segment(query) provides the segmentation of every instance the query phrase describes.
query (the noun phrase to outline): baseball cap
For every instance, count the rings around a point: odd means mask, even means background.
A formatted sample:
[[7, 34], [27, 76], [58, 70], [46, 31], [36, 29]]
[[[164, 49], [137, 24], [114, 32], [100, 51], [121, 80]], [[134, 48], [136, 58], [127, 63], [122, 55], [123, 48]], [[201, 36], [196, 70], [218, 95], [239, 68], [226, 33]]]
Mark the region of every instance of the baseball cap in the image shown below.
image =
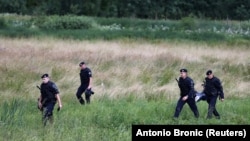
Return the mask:
[[188, 72], [187, 69], [183, 68], [179, 70], [181, 71], [179, 72]]
[[212, 74], [212, 70], [208, 70], [206, 73], [206, 75], [208, 75]]
[[50, 76], [46, 73], [42, 75], [41, 78], [45, 78]]

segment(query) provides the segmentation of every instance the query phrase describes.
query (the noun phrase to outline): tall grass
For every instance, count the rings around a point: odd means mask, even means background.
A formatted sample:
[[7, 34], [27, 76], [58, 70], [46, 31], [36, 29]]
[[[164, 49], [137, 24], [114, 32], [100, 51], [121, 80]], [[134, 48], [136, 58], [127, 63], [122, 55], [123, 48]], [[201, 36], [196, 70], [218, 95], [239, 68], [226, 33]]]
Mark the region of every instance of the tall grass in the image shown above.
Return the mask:
[[[0, 98], [0, 140], [30, 141], [53, 140], [73, 141], [78, 140], [131, 140], [131, 124], [138, 124], [249, 124], [249, 91], [249, 48], [234, 46], [229, 48], [224, 44], [213, 45], [190, 42], [147, 42], [143, 40], [134, 41], [128, 40], [105, 41], [101, 40], [82, 41], [80, 40], [61, 40], [47, 37], [49, 38], [31, 38], [27, 39], [23, 38], [16, 39], [8, 38], [0, 38]], [[216, 75], [222, 80], [225, 93], [225, 101], [216, 103], [218, 110], [221, 114], [221, 120], [206, 120], [207, 104], [202, 101], [197, 103], [200, 111], [200, 119], [196, 120], [188, 106], [184, 107], [179, 120], [172, 120], [174, 110], [179, 93], [179, 89], [176, 83], [175, 78], [179, 76], [179, 68], [186, 67], [189, 71], [189, 75], [195, 80], [195, 87], [198, 91], [202, 90], [202, 83], [207, 69], [212, 69]], [[41, 120], [41, 114], [36, 105], [39, 92], [36, 86], [41, 83], [40, 76], [44, 73], [50, 73], [52, 81], [55, 81], [59, 88], [63, 104], [62, 110], [58, 112], [55, 110], [54, 114], [55, 118], [55, 124], [43, 128]], [[92, 70], [94, 79], [93, 90], [95, 91], [90, 105], [81, 106], [77, 100], [75, 94], [80, 83], [79, 76], [79, 70], [78, 63], [84, 60]]]
[[222, 119], [218, 120], [214, 119], [208, 120], [205, 119], [207, 110], [207, 104], [203, 102], [198, 103], [201, 116], [198, 120], [194, 117], [190, 109], [186, 105], [180, 115], [180, 119], [176, 121], [171, 118], [175, 107], [175, 102], [166, 101], [166, 100], [158, 98], [154, 100], [141, 99], [137, 99], [129, 97], [121, 99], [112, 100], [104, 96], [97, 99], [92, 102], [91, 105], [87, 105], [83, 107], [80, 104], [68, 99], [64, 98], [64, 108], [58, 112], [54, 111], [54, 124], [50, 124], [44, 128], [41, 121], [41, 113], [36, 107], [33, 101], [29, 100], [22, 100], [16, 108], [11, 102], [8, 106], [0, 109], [8, 109], [11, 114], [11, 118], [7, 120], [3, 120], [9, 118], [8, 114], [1, 115], [1, 123], [0, 128], [6, 130], [0, 130], [1, 140], [15, 140], [19, 141], [24, 140], [31, 141], [39, 141], [46, 140], [51, 141], [55, 140], [70, 141], [81, 140], [79, 141], [88, 140], [120, 140], [124, 141], [131, 140], [131, 124], [150, 124], [181, 125], [183, 124], [188, 125], [195, 125], [206, 124], [211, 125], [215, 124], [219, 125], [232, 124], [249, 124], [249, 119], [250, 113], [245, 111], [246, 107], [243, 103], [248, 103], [250, 99], [230, 99], [222, 103], [218, 103], [217, 109], [221, 114]]
[[[153, 43], [145, 43], [144, 41], [132, 42], [119, 40], [115, 42], [99, 41], [88, 41], [66, 40], [65, 41], [50, 39], [9, 39], [1, 38], [2, 45], [0, 49], [1, 59], [0, 61], [1, 65], [0, 69], [1, 77], [0, 85], [2, 92], [13, 92], [18, 96], [18, 92], [23, 92], [27, 94], [37, 92], [33, 90], [34, 85], [39, 84], [39, 75], [46, 72], [52, 75], [52, 79], [59, 81], [59, 85], [62, 85], [68, 88], [67, 91], [75, 91], [79, 84], [78, 67], [78, 63], [83, 60], [87, 61], [93, 70], [96, 84], [101, 91], [105, 90], [111, 95], [116, 96], [119, 90], [120, 95], [133, 92], [140, 92], [141, 90], [154, 91], [150, 88], [152, 87], [159, 91], [166, 90], [167, 86], [170, 89], [177, 89], [175, 79], [179, 74], [178, 70], [182, 67], [187, 67], [190, 71], [189, 75], [192, 76], [197, 83], [196, 87], [200, 88], [199, 84], [201, 83], [205, 76], [204, 72], [208, 69], [213, 69], [218, 76], [225, 82], [225, 87], [230, 86], [241, 85], [243, 88], [236, 90], [246, 93], [249, 78], [248, 74], [249, 70], [249, 49], [240, 47], [228, 48], [224, 45], [220, 45], [212, 47], [205, 44], [198, 44], [190, 43], [187, 45], [180, 43], [169, 43], [165, 42]], [[230, 91], [235, 91], [235, 88], [228, 87], [231, 89], [225, 89], [228, 95], [235, 95]], [[127, 88], [121, 91], [125, 87]]]

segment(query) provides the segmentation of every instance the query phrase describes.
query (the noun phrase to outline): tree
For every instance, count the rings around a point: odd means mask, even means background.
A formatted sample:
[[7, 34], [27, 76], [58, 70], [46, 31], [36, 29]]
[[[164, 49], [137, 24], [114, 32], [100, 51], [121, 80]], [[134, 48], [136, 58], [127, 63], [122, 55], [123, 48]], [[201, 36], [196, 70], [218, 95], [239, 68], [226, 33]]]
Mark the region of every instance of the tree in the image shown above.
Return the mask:
[[1, 8], [0, 12], [3, 13], [7, 12], [10, 13], [25, 14], [27, 10], [26, 7], [26, 1], [24, 0], [0, 0], [0, 10]]

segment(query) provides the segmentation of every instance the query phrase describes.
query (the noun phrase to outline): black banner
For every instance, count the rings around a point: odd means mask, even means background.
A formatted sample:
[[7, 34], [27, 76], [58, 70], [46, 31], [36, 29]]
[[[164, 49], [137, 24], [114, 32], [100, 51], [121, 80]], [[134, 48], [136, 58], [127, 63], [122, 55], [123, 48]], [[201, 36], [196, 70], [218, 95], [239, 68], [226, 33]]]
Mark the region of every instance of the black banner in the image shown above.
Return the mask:
[[157, 141], [169, 139], [189, 139], [195, 141], [205, 140], [208, 141], [213, 141], [217, 139], [228, 139], [240, 141], [249, 141], [250, 139], [250, 125], [132, 125], [132, 141], [146, 140], [152, 140]]

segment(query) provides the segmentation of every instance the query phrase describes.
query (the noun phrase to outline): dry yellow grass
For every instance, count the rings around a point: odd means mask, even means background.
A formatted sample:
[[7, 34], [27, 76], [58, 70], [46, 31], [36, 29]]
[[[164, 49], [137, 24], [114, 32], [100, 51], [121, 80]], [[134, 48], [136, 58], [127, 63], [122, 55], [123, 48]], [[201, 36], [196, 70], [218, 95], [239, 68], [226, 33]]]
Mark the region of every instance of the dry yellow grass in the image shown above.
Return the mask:
[[[8, 70], [19, 69], [21, 73], [25, 72], [37, 74], [37, 80], [32, 83], [28, 83], [24, 85], [23, 89], [27, 89], [28, 93], [24, 95], [35, 98], [37, 91], [35, 86], [40, 83], [40, 75], [43, 73], [52, 73], [53, 69], [62, 73], [59, 78], [55, 78], [63, 96], [68, 97], [74, 97], [76, 90], [79, 85], [79, 72], [78, 63], [81, 61], [86, 61], [89, 67], [92, 69], [94, 78], [94, 90], [96, 93], [93, 98], [97, 98], [104, 95], [114, 98], [121, 97], [128, 94], [133, 93], [140, 97], [144, 97], [146, 93], [158, 94], [163, 92], [169, 100], [178, 96], [179, 90], [174, 79], [166, 84], [162, 86], [157, 85], [157, 78], [161, 75], [164, 70], [168, 68], [174, 71], [174, 78], [179, 76], [179, 68], [186, 67], [190, 71], [189, 75], [193, 78], [196, 83], [196, 90], [202, 91], [201, 83], [205, 76], [206, 69], [213, 69], [220, 79], [229, 84], [225, 84], [225, 92], [226, 96], [231, 96], [236, 94], [239, 96], [249, 96], [249, 90], [250, 82], [242, 81], [243, 78], [235, 76], [230, 76], [230, 72], [225, 71], [220, 67], [227, 63], [231, 65], [236, 65], [241, 64], [246, 66], [250, 64], [250, 49], [237, 48], [237, 47], [228, 49], [222, 46], [212, 47], [205, 45], [192, 43], [188, 44], [176, 43], [168, 43], [164, 42], [158, 43], [149, 43], [140, 41], [136, 42], [118, 41], [83, 41], [67, 40], [45, 39], [16, 39], [0, 38], [0, 74], [5, 75], [4, 70]], [[154, 80], [153, 83], [147, 84], [137, 79], [144, 75]], [[1, 95], [6, 95], [10, 92], [1, 92]], [[179, 64], [174, 66], [174, 62], [179, 62]], [[159, 65], [155, 64], [160, 61]], [[55, 77], [51, 76], [54, 81]], [[1, 79], [0, 81], [5, 81]]]

